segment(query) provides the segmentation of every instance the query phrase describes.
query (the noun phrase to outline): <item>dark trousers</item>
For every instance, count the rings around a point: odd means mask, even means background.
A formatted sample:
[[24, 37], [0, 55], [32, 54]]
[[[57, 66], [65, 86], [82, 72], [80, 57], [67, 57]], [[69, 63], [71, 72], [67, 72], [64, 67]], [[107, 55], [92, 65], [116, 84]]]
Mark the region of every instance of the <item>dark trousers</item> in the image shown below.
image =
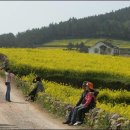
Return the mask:
[[77, 119], [77, 114], [78, 110], [80, 107], [81, 106], [77, 106], [75, 107], [70, 111], [67, 121], [73, 123], [75, 123]]
[[11, 87], [9, 81], [6, 85], [7, 88], [6, 91], [5, 99], [8, 101], [10, 101], [10, 97]]
[[89, 108], [78, 106], [74, 108], [70, 111], [67, 121], [70, 122], [75, 123], [77, 121], [83, 122], [84, 121], [85, 113], [89, 111]]
[[82, 107], [84, 108], [79, 108], [77, 112], [77, 120], [75, 121], [79, 121], [83, 123], [83, 121], [84, 123], [85, 113], [89, 112], [90, 108], [88, 107]]
[[37, 93], [37, 88], [34, 88], [29, 94], [28, 96], [32, 97], [31, 98], [31, 100], [35, 101], [35, 100]]

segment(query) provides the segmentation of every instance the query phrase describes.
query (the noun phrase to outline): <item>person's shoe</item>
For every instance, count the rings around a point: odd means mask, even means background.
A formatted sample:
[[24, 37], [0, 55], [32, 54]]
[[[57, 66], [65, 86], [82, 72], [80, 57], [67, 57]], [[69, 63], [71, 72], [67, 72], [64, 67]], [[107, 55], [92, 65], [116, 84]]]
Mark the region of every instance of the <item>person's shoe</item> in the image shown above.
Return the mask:
[[10, 100], [8, 100], [8, 102], [13, 102]]
[[30, 99], [26, 98], [25, 101], [28, 101]]
[[69, 124], [70, 122], [71, 121], [67, 121], [63, 122], [63, 124]]
[[27, 101], [31, 100], [30, 99], [30, 97], [28, 97], [24, 100]]
[[75, 123], [70, 122], [68, 125], [71, 126]]
[[83, 123], [79, 121], [78, 121], [72, 125], [75, 125], [73, 126], [81, 125]]
[[32, 99], [28, 100], [31, 102], [35, 102], [35, 100], [30, 100]]

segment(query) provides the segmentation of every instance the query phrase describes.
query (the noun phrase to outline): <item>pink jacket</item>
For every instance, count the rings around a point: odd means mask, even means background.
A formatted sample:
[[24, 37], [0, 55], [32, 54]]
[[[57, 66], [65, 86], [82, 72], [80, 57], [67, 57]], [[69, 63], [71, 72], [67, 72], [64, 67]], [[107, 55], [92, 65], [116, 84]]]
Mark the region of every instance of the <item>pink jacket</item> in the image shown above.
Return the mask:
[[85, 103], [83, 105], [86, 107], [88, 107], [90, 104], [93, 98], [94, 98], [94, 102], [96, 102], [96, 97], [95, 97], [93, 92], [89, 92], [86, 96], [85, 99]]

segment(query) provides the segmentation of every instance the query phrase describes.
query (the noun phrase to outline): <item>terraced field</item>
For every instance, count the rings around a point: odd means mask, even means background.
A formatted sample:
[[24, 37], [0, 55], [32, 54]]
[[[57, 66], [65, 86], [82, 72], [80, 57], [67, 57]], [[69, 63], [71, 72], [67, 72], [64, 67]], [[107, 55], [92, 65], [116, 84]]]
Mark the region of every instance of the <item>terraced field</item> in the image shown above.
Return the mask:
[[[86, 39], [75, 39], [61, 40], [56, 40], [49, 42], [48, 42], [42, 45], [45, 46], [63, 46], [63, 47], [67, 45], [67, 44], [71, 42], [72, 43], [75, 45], [75, 44], [83, 42], [86, 46], [90, 46], [89, 47], [94, 45], [96, 43], [100, 41], [103, 41], [107, 39], [101, 38], [94, 38], [96, 39], [92, 38], [88, 38]], [[110, 41], [113, 45], [120, 47], [118, 48], [130, 48], [130, 41], [119, 40], [113, 39]]]
[[[66, 51], [59, 49], [20, 49], [22, 48], [17, 49], [11, 48], [10, 49], [0, 48], [0, 53], [7, 55], [10, 61], [10, 65], [13, 71], [19, 75], [23, 81], [31, 82], [35, 74], [41, 75], [44, 79], [44, 83], [46, 87], [46, 91], [50, 96], [54, 97], [59, 100], [59, 99], [63, 102], [72, 104], [73, 105], [75, 104], [81, 92], [81, 85], [84, 80], [88, 80], [94, 82], [94, 87], [100, 90], [100, 94], [98, 96], [98, 100], [97, 107], [101, 108], [109, 112], [116, 112], [126, 117], [130, 118], [130, 108], [129, 104], [130, 92], [126, 91], [129, 90], [130, 78], [130, 59], [125, 57], [118, 56], [96, 55], [81, 53], [74, 51]], [[127, 90], [120, 90], [125, 89]]]

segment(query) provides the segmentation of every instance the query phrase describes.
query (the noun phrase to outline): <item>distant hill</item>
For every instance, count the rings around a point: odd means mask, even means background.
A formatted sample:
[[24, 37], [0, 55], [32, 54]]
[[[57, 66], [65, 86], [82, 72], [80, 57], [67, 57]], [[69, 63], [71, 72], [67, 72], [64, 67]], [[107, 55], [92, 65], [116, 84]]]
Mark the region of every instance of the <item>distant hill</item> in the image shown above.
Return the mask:
[[119, 10], [104, 14], [92, 16], [87, 17], [78, 19], [74, 18], [71, 18], [67, 21], [62, 22], [58, 23], [52, 23], [47, 27], [38, 28], [30, 30], [28, 30], [24, 32], [19, 32], [16, 36], [13, 34], [12, 33], [0, 35], [0, 47], [33, 47], [40, 46], [45, 43], [50, 42], [54, 40], [69, 39], [77, 39], [96, 38], [109, 38], [113, 39], [130, 40], [130, 7], [128, 7]]

